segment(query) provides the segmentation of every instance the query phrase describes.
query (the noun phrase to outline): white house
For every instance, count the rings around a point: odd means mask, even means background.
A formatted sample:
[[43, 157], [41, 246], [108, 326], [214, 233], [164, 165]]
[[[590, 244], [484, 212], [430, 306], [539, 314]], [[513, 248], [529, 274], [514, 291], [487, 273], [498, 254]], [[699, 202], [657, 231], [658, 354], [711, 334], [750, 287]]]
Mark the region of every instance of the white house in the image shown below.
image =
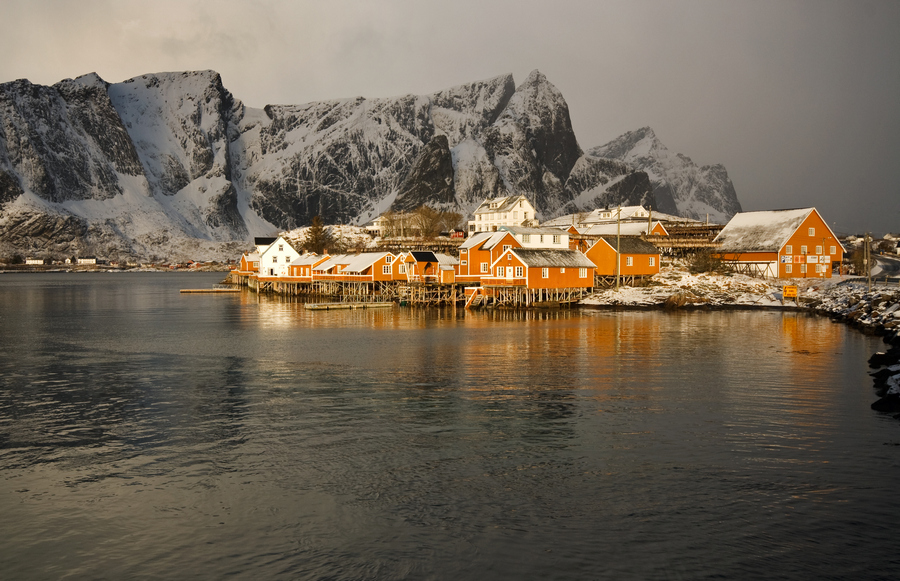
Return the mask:
[[469, 233], [497, 231], [500, 226], [531, 226], [537, 224], [536, 220], [535, 209], [524, 195], [485, 199], [474, 212], [474, 219], [468, 222], [468, 229]]
[[259, 272], [259, 277], [282, 277], [289, 276], [289, 267], [292, 262], [300, 257], [300, 253], [291, 246], [284, 238], [279, 236], [260, 253]]

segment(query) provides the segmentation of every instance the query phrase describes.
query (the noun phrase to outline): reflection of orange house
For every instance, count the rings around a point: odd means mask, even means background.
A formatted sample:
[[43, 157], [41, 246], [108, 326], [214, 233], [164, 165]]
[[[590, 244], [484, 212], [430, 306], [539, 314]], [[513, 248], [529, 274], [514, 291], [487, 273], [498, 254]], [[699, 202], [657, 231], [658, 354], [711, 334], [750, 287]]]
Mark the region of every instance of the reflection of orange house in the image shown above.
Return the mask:
[[510, 248], [491, 265], [490, 274], [482, 278], [482, 286], [524, 286], [531, 289], [593, 288], [593, 265], [581, 252], [559, 249], [540, 249]]
[[504, 231], [486, 232], [474, 234], [460, 246], [460, 261], [458, 275], [459, 280], [469, 282], [478, 282], [482, 276], [491, 274], [491, 266], [502, 253], [511, 248], [518, 248], [522, 246], [510, 232]]
[[[604, 236], [599, 239], [585, 252], [585, 256], [595, 265], [596, 274], [602, 276], [613, 276], [617, 274], [628, 277], [633, 276], [652, 276], [659, 272], [660, 255], [658, 249], [653, 245], [638, 238], [630, 237], [622, 237], [617, 241], [616, 236]], [[619, 272], [616, 271], [617, 254], [619, 258]]]
[[832, 264], [841, 262], [844, 250], [837, 238], [815, 208], [737, 213], [714, 240], [721, 243], [720, 250], [722, 259], [733, 263], [740, 272], [767, 277], [781, 278], [832, 277]]

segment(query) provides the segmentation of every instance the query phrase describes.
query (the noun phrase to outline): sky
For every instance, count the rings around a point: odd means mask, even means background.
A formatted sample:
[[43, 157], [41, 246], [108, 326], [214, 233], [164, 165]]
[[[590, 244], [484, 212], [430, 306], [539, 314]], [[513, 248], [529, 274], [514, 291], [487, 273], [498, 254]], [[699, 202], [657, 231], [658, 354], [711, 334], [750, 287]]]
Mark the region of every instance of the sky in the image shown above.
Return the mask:
[[326, 99], [424, 94], [512, 72], [518, 84], [536, 68], [565, 96], [578, 142], [584, 150], [603, 144], [628, 131], [650, 126], [670, 151], [682, 153], [701, 165], [721, 163], [726, 167], [745, 211], [815, 206], [837, 233], [900, 233], [900, 0], [508, 0], [329, 0], [154, 0], [2, 0], [0, 31], [0, 83], [23, 78], [46, 86], [93, 71], [112, 84], [147, 73], [211, 69], [220, 72], [226, 89], [247, 105], [297, 104]]

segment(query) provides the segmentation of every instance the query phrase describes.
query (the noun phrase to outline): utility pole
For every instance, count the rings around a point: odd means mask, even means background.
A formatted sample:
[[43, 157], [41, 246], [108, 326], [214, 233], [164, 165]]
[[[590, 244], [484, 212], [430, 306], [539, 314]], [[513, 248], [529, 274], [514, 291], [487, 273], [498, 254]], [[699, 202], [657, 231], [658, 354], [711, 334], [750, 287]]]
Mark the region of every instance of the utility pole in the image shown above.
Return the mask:
[[619, 291], [621, 258], [620, 253], [620, 235], [621, 213], [621, 208], [620, 205], [617, 209], [617, 237], [616, 260], [616, 290]]
[[864, 264], [867, 274], [867, 283], [868, 293], [871, 294], [871, 276], [870, 257], [871, 255], [870, 250], [869, 235], [868, 231], [865, 235], [865, 245], [864, 260]]

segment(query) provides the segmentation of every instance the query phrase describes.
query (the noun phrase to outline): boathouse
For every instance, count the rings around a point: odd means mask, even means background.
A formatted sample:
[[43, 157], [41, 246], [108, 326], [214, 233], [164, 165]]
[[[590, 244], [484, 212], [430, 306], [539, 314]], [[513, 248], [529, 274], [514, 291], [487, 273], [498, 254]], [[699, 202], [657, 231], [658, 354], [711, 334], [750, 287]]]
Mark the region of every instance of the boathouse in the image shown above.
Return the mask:
[[502, 253], [511, 248], [519, 248], [523, 246], [510, 231], [499, 231], [495, 232], [484, 232], [471, 235], [460, 247], [460, 260], [457, 280], [468, 282], [479, 282], [482, 276], [490, 274], [490, 267]]
[[713, 240], [719, 244], [718, 254], [723, 260], [732, 264], [737, 272], [763, 277], [782, 278], [831, 277], [834, 265], [842, 262], [844, 249], [833, 232], [815, 208], [749, 212], [737, 213]]
[[607, 283], [611, 282], [611, 277], [618, 275], [632, 282], [637, 278], [653, 276], [659, 272], [660, 264], [660, 251], [652, 244], [636, 237], [600, 236], [584, 254], [595, 267], [595, 274]]

